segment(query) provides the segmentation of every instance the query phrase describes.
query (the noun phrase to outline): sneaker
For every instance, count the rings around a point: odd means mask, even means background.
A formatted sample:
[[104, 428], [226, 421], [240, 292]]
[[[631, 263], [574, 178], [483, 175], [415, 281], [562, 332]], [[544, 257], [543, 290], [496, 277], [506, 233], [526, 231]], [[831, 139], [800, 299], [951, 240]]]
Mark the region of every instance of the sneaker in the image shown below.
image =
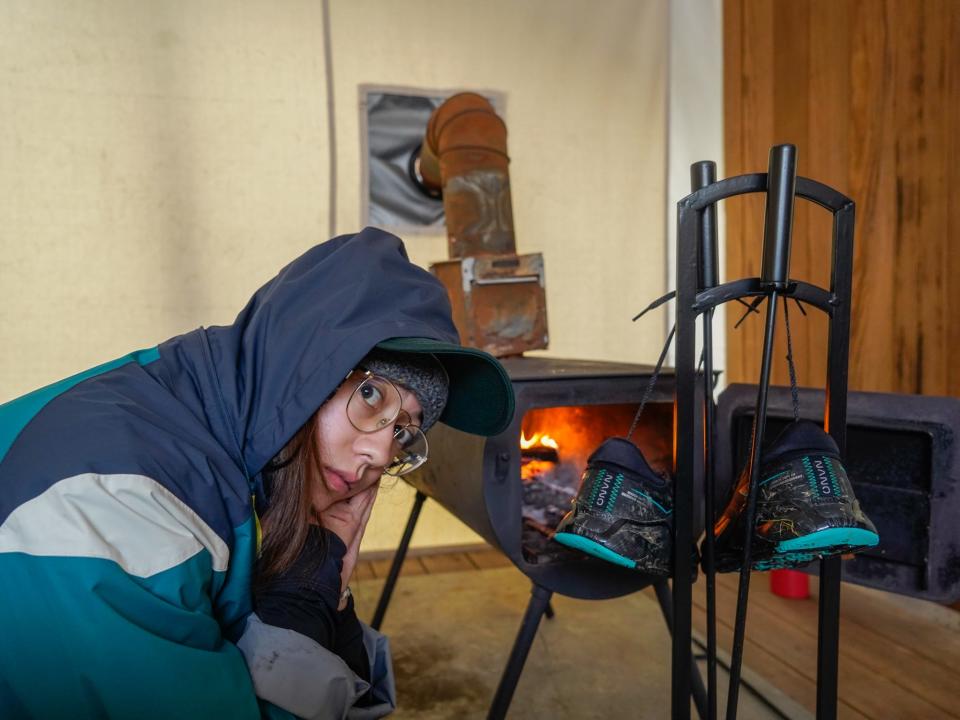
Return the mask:
[[[757, 502], [755, 533], [751, 548], [751, 564], [756, 571], [801, 567], [819, 558], [856, 552], [878, 545], [879, 537], [875, 527], [861, 509], [840, 459], [836, 443], [819, 425], [802, 419], [789, 425], [762, 455]], [[743, 557], [744, 519], [750, 478], [745, 467], [740, 475], [734, 495], [715, 525], [716, 570], [720, 572], [739, 571]]]
[[649, 465], [638, 447], [625, 438], [616, 437], [605, 440], [589, 458], [577, 496], [572, 502], [573, 509], [561, 520], [553, 537], [557, 542], [615, 564], [658, 576], [669, 576], [672, 560], [672, 492], [669, 479], [657, 474]]

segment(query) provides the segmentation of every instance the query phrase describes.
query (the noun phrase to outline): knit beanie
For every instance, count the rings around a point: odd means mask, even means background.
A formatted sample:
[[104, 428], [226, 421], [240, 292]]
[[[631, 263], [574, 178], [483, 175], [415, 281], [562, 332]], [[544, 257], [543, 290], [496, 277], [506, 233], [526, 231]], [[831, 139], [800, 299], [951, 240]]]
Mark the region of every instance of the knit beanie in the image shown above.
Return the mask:
[[425, 432], [438, 420], [447, 402], [449, 386], [449, 381], [446, 371], [436, 358], [428, 354], [398, 353], [374, 349], [361, 360], [358, 366], [387, 379], [410, 390], [417, 398], [422, 408], [423, 414], [421, 430]]

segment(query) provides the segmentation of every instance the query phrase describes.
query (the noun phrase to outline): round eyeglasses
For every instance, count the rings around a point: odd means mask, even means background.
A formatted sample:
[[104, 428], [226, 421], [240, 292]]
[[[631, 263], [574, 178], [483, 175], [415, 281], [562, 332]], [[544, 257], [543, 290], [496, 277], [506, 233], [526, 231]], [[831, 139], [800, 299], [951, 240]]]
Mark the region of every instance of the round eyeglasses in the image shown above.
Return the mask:
[[392, 460], [384, 469], [385, 473], [394, 476], [401, 476], [409, 473], [423, 465], [428, 460], [428, 445], [425, 435], [417, 425], [413, 424], [410, 416], [402, 407], [402, 399], [399, 389], [389, 380], [366, 371], [353, 371], [363, 375], [363, 379], [351, 394], [346, 407], [347, 417], [354, 428], [363, 433], [376, 432], [392, 424], [393, 432]]

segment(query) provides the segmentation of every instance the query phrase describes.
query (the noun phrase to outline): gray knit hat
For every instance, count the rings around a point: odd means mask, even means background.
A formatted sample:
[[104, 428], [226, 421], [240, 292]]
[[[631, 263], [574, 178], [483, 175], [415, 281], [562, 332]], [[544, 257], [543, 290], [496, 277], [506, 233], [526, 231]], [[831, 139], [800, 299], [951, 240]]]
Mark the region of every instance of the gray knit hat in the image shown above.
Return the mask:
[[358, 363], [359, 367], [386, 378], [410, 390], [417, 398], [423, 410], [421, 430], [425, 432], [437, 422], [446, 405], [449, 391], [449, 379], [443, 366], [430, 354], [413, 354], [389, 352], [375, 348]]

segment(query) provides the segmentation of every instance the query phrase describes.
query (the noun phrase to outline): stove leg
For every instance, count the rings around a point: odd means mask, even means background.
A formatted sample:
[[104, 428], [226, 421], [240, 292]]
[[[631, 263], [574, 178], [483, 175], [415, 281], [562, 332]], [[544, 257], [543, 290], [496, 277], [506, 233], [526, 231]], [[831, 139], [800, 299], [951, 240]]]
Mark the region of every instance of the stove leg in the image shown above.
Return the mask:
[[[691, 658], [691, 694], [699, 716], [703, 720], [707, 720], [709, 707], [706, 690], [700, 673], [695, 658]], [[673, 627], [673, 603], [671, 591], [665, 579], [654, 584], [654, 589], [669, 632], [672, 636]]]
[[553, 592], [534, 583], [531, 597], [513, 648], [487, 716], [488, 720], [501, 720], [505, 717], [542, 616], [545, 612]]
[[379, 630], [382, 624], [386, 610], [391, 598], [392, 593], [408, 550], [409, 544], [421, 510], [427, 496], [418, 490], [416, 495], [414, 504], [401, 540], [393, 560], [372, 621], [370, 625], [374, 630]]

